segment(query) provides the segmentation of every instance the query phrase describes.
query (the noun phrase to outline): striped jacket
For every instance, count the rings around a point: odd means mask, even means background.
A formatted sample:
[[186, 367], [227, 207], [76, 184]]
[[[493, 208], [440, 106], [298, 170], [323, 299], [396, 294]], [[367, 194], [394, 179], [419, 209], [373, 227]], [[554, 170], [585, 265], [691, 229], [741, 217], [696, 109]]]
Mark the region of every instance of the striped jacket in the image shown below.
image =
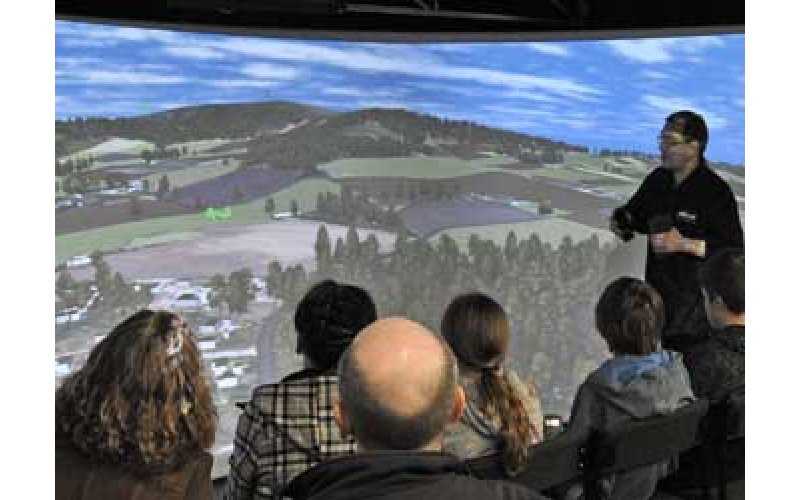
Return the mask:
[[320, 462], [333, 457], [356, 453], [356, 445], [352, 437], [342, 437], [333, 416], [333, 400], [338, 388], [338, 380], [335, 374], [327, 374], [314, 370], [303, 370], [287, 377], [278, 383], [259, 386], [254, 391], [250, 402], [239, 404], [243, 411], [239, 419], [230, 462], [230, 472], [224, 498], [229, 500], [250, 499], [278, 499], [286, 485], [296, 476]]

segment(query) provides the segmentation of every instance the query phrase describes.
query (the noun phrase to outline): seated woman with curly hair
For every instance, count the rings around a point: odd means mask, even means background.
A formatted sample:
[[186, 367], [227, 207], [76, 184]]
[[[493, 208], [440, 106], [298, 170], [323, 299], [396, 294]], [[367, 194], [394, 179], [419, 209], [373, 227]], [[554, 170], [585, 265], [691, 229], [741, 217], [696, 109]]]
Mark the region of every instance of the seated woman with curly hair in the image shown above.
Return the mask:
[[210, 476], [212, 457], [206, 451], [214, 441], [216, 418], [209, 385], [203, 375], [199, 352], [191, 331], [180, 317], [170, 312], [142, 310], [123, 321], [92, 350], [83, 368], [70, 376], [56, 392], [56, 499], [209, 499], [213, 497]]

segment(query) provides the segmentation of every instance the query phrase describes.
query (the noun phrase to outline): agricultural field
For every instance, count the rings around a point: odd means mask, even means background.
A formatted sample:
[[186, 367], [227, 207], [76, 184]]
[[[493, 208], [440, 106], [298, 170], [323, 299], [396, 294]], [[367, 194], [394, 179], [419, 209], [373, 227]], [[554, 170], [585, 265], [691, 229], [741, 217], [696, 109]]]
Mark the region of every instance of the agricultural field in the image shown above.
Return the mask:
[[[195, 166], [167, 173], [169, 184], [171, 189], [176, 189], [234, 172], [240, 165], [240, 160], [229, 160], [226, 166], [223, 160], [209, 160], [198, 162]], [[159, 181], [164, 173], [160, 172], [145, 177], [153, 188], [157, 186]]]
[[[231, 219], [221, 222], [209, 221], [200, 213], [155, 218], [103, 227], [56, 236], [56, 264], [62, 263], [72, 256], [88, 254], [95, 250], [110, 252], [132, 246], [142, 246], [150, 240], [157, 242], [196, 237], [196, 232], [211, 225], [236, 225], [262, 223], [271, 223], [264, 210], [265, 196], [249, 202], [231, 206]], [[277, 211], [289, 211], [292, 199], [297, 201], [302, 211], [314, 210], [318, 193], [332, 192], [338, 194], [340, 189], [339, 185], [328, 180], [317, 178], [308, 178], [298, 182], [269, 196], [275, 201]]]
[[236, 141], [229, 139], [216, 138], [218, 139], [209, 139], [183, 142], [167, 145], [164, 149], [168, 151], [176, 149], [181, 153], [185, 147], [189, 155], [194, 155], [200, 153], [204, 153], [229, 144]]
[[448, 228], [481, 226], [489, 228], [493, 225], [501, 225], [535, 220], [537, 216], [529, 211], [510, 206], [506, 203], [491, 201], [458, 199], [452, 201], [430, 202], [419, 203], [402, 211], [399, 215], [407, 228], [412, 232], [423, 237], [433, 234]]
[[[267, 224], [228, 225], [218, 224], [207, 224], [190, 233], [186, 231], [171, 236], [190, 237], [190, 239], [162, 239], [160, 244], [106, 255], [105, 259], [115, 272], [120, 272], [126, 280], [168, 276], [192, 279], [206, 279], [217, 273], [227, 274], [246, 267], [261, 276], [265, 273], [269, 262], [276, 259], [285, 264], [302, 263], [307, 270], [315, 267], [314, 245], [321, 222], [300, 220], [286, 220]], [[397, 236], [393, 233], [376, 230], [358, 230], [360, 240], [366, 239], [369, 234], [375, 234], [382, 252], [391, 251]], [[346, 239], [347, 226], [326, 224], [331, 240], [335, 242], [337, 238]], [[73, 270], [72, 274], [78, 279], [86, 279], [92, 272], [91, 268]]]
[[518, 173], [500, 166], [507, 165], [513, 160], [505, 156], [467, 160], [451, 157], [434, 157], [420, 156], [409, 158], [351, 158], [333, 161], [319, 166], [319, 170], [327, 172], [333, 179], [357, 177], [399, 177], [421, 179], [439, 179], [468, 176], [483, 173], [499, 172], [508, 173]]
[[63, 161], [70, 159], [77, 160], [75, 159], [93, 157], [98, 158], [103, 156], [116, 155], [140, 155], [143, 150], [155, 150], [156, 147], [154, 143], [148, 141], [133, 139], [113, 138], [97, 145], [60, 158]]

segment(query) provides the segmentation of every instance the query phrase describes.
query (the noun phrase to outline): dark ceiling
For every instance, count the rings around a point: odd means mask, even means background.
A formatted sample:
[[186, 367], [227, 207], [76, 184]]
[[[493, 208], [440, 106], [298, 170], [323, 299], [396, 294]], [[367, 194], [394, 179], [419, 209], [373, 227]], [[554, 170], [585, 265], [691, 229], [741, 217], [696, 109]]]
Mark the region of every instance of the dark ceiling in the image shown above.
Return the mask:
[[418, 40], [596, 38], [610, 37], [726, 33], [744, 32], [745, 0], [552, 0], [203, 0], [55, 0], [56, 18], [107, 22], [143, 26], [159, 26], [183, 29], [251, 33], [270, 33], [327, 38], [387, 39]]

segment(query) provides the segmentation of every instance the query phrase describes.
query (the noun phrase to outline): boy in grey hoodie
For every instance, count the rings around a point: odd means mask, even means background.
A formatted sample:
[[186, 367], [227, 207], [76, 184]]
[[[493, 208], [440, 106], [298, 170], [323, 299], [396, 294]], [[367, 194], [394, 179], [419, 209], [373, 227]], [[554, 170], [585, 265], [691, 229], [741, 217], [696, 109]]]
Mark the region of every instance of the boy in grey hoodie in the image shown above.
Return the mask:
[[[605, 290], [596, 307], [596, 325], [600, 334], [606, 341], [613, 356], [587, 377], [576, 395], [567, 432], [586, 433], [596, 430], [603, 430], [621, 422], [670, 413], [694, 400], [689, 376], [680, 353], [661, 350], [660, 337], [664, 322], [664, 308], [658, 293], [650, 286], [638, 279], [623, 277], [613, 282]], [[601, 490], [605, 498], [630, 500], [651, 498], [659, 478], [666, 474], [668, 464], [656, 464], [606, 478], [601, 483]]]

